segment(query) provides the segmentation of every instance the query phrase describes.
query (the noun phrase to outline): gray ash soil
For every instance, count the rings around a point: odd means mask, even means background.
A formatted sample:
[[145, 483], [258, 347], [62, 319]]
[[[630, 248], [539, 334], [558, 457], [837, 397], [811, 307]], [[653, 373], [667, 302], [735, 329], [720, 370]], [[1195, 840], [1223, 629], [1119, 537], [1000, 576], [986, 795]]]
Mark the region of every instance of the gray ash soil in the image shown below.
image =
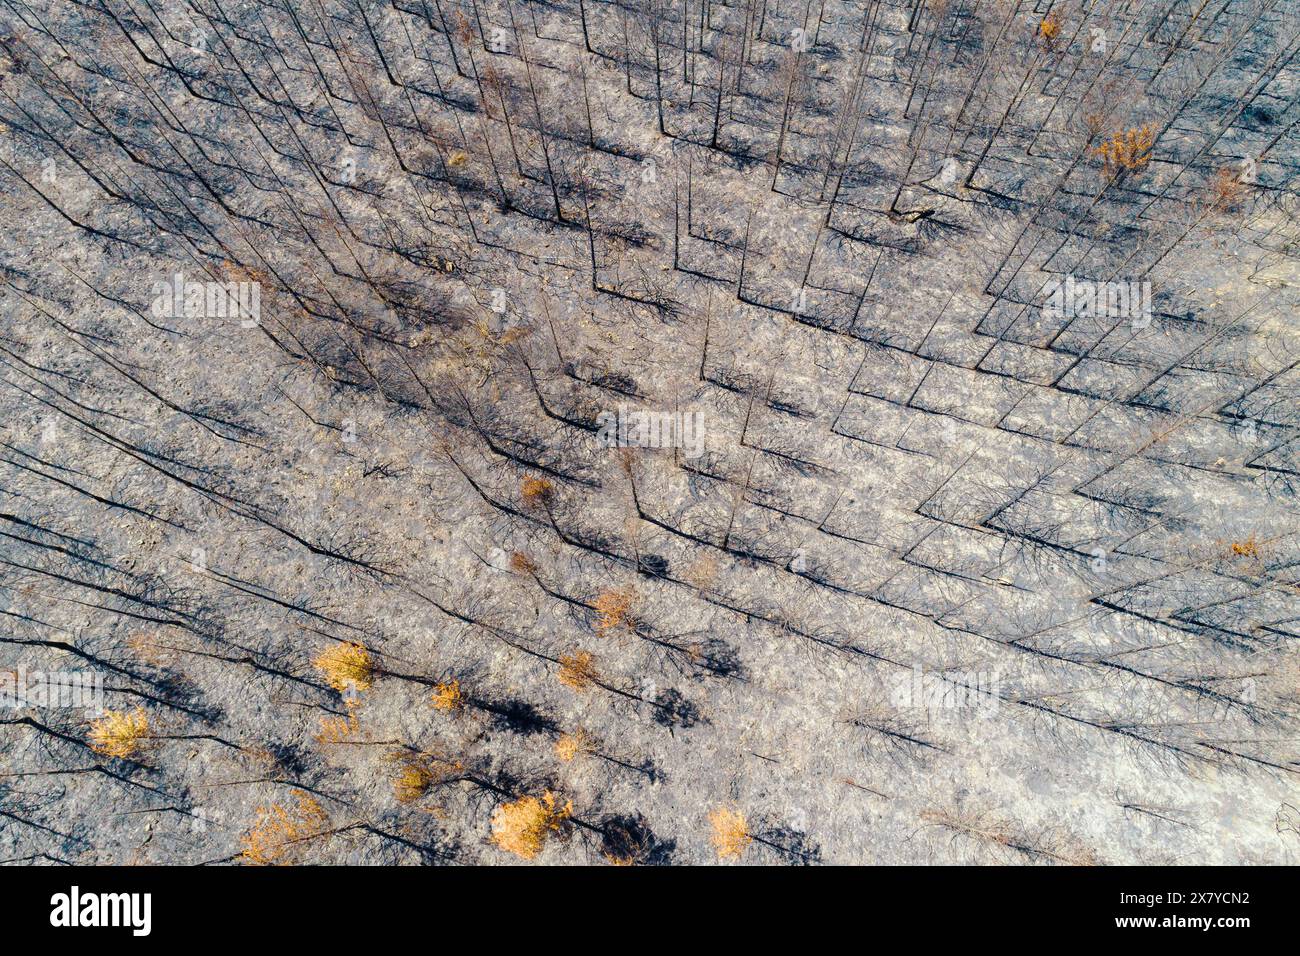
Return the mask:
[[[1300, 586], [1297, 188], [1300, 7], [1292, 0], [1189, 4], [735, 0], [721, 2], [430, 0], [153, 4], [8, 3], [0, 18], [0, 692], [0, 862], [1008, 864], [1295, 863], [1300, 857]], [[90, 683], [89, 705], [41, 698], [46, 674]], [[229, 283], [258, 287], [256, 315], [217, 314]], [[1104, 293], [1095, 309], [1051, 296], [1065, 281]], [[178, 273], [200, 290], [190, 309], [166, 292]]]

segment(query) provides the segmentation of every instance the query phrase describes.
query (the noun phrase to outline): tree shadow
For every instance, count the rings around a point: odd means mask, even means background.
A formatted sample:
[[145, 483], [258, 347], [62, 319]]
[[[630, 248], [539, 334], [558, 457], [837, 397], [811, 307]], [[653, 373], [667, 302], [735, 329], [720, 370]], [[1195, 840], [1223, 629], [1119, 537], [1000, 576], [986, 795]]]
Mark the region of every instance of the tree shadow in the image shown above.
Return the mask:
[[615, 864], [626, 865], [664, 866], [672, 864], [672, 857], [676, 849], [676, 841], [664, 841], [657, 838], [641, 814], [628, 815], [614, 815], [606, 817], [600, 823], [602, 855]]

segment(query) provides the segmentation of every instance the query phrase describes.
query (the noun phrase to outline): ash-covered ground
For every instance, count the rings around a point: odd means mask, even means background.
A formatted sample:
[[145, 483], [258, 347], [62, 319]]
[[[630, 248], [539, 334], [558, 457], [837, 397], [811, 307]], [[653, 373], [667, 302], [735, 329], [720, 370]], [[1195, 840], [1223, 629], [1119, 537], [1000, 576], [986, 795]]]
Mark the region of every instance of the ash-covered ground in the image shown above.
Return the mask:
[[1300, 511], [1300, 331], [1297, 315], [1300, 6], [1293, 0], [1126, 2], [827, 0], [185, 0], [5, 1], [0, 23], [0, 861], [36, 863], [1047, 864], [1294, 863], [1300, 855]]

